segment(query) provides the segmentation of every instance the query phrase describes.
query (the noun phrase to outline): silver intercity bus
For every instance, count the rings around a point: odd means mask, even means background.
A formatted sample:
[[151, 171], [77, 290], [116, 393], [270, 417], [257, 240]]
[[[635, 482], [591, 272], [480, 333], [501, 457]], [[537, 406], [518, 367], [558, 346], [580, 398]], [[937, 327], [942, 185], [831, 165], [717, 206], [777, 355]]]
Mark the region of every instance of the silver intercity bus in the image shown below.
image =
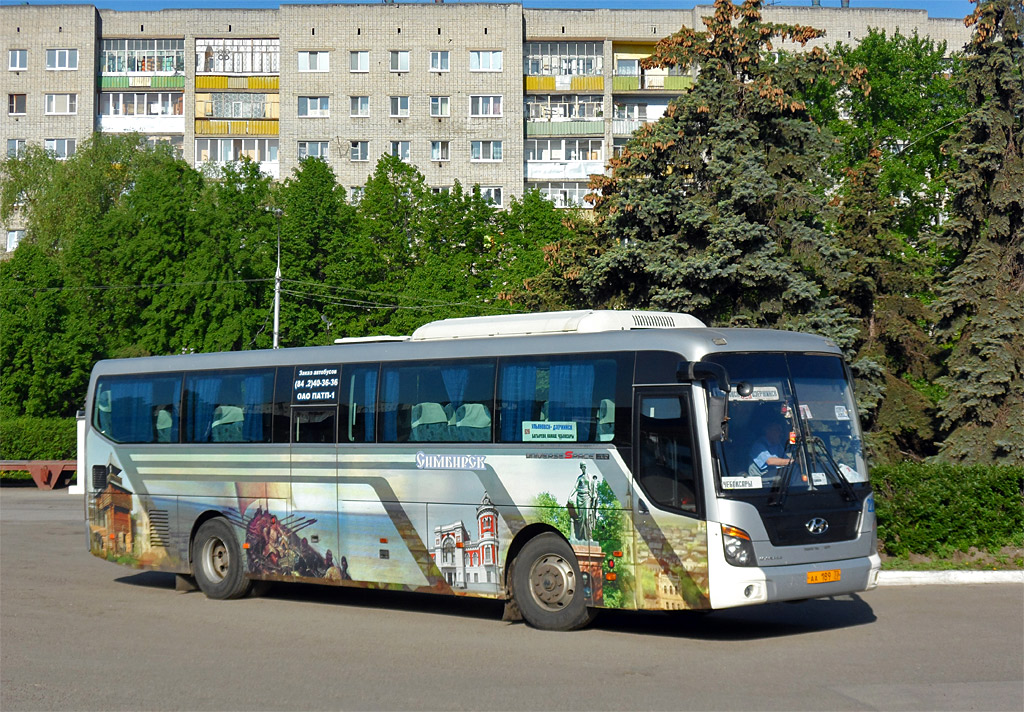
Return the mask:
[[235, 598], [249, 593], [256, 581], [295, 581], [488, 597], [507, 600], [506, 612], [540, 628], [566, 630], [585, 625], [599, 608], [662, 610], [709, 609], [846, 594], [875, 587], [879, 568], [874, 507], [850, 377], [837, 345], [819, 336], [767, 330], [709, 328], [689, 315], [652, 312], [579, 311], [445, 320], [428, 324], [410, 336], [343, 340], [331, 346], [100, 361], [93, 370], [88, 394], [85, 445], [88, 546], [95, 555], [118, 563], [190, 576], [210, 598]]

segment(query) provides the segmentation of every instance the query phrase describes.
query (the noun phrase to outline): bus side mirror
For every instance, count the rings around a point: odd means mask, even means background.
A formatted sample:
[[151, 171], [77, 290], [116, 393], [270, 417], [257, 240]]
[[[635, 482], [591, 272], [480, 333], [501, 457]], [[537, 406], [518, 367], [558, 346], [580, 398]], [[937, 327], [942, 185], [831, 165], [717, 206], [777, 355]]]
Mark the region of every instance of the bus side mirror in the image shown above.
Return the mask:
[[708, 431], [710, 442], [717, 442], [727, 440], [728, 436], [728, 395], [720, 390], [716, 385], [712, 383], [708, 398]]
[[[677, 378], [680, 382], [698, 380], [702, 380], [707, 383], [708, 393], [708, 431], [710, 442], [716, 442], [727, 440], [728, 436], [728, 394], [731, 388], [727, 372], [721, 365], [710, 362], [682, 362], [677, 372]], [[745, 386], [749, 393], [753, 391], [749, 384], [742, 383], [737, 386]]]

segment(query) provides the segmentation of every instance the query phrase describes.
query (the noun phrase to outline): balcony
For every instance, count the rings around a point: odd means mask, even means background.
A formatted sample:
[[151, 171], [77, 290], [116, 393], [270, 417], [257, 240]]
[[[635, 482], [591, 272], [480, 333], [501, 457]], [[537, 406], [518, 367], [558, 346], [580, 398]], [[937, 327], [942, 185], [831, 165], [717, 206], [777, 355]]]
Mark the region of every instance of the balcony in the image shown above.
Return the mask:
[[216, 89], [261, 90], [279, 90], [279, 76], [236, 76], [214, 75], [197, 75], [196, 80], [196, 89]]
[[100, 79], [100, 89], [155, 88], [185, 88], [185, 77], [181, 75], [121, 75], [117, 76], [103, 75]]
[[135, 132], [143, 134], [183, 134], [186, 127], [185, 117], [180, 115], [146, 115], [124, 116], [100, 115], [98, 122], [99, 131], [105, 133], [130, 133]]
[[527, 137], [540, 136], [599, 136], [604, 134], [605, 128], [605, 123], [603, 119], [574, 120], [552, 120], [530, 119], [525, 122]]
[[654, 74], [645, 74], [640, 75], [630, 74], [618, 74], [613, 77], [613, 92], [639, 92], [643, 91], [662, 92], [683, 92], [691, 90], [695, 81], [689, 76]]
[[195, 135], [262, 136], [276, 136], [279, 132], [279, 122], [275, 120], [239, 120], [195, 119]]
[[603, 174], [605, 170], [604, 161], [525, 161], [525, 180], [560, 181], [588, 181], [591, 174]]
[[592, 93], [604, 93], [604, 77], [600, 75], [540, 75], [538, 76], [524, 76], [524, 91], [531, 92], [574, 91]]

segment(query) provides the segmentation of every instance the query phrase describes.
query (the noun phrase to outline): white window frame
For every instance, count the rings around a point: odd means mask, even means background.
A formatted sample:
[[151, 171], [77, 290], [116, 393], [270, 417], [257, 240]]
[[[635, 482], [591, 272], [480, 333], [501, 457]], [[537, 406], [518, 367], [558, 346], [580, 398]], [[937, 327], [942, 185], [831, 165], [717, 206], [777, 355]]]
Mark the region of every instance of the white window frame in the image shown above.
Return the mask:
[[410, 111], [409, 107], [410, 101], [410, 96], [391, 96], [389, 103], [390, 107], [389, 116], [393, 118], [405, 118], [410, 116]]
[[329, 72], [330, 51], [317, 50], [315, 51], [298, 51], [298, 72], [313, 72], [320, 73]]
[[24, 229], [10, 229], [7, 231], [6, 246], [6, 251], [9, 252], [13, 251], [21, 241], [25, 238], [26, 232]]
[[451, 117], [451, 104], [449, 96], [430, 96], [430, 116], [438, 118]]
[[8, 69], [11, 71], [22, 71], [27, 70], [27, 49], [9, 49], [9, 64]]
[[47, 71], [77, 71], [78, 67], [78, 50], [73, 48], [65, 48], [55, 49], [46, 49], [46, 67]]
[[[471, 147], [470, 158], [471, 162], [491, 162], [495, 163], [503, 161], [503, 144], [502, 140], [472, 140]], [[495, 153], [495, 148], [497, 148], [497, 158], [494, 157]]]
[[446, 140], [442, 141], [431, 141], [431, 161], [451, 161], [450, 141]]
[[[255, 154], [254, 160], [260, 163], [279, 163], [279, 138], [262, 138], [234, 137], [232, 138], [196, 138], [194, 144], [194, 156], [196, 165], [207, 163], [222, 165], [235, 161], [248, 154]], [[200, 158], [200, 144], [206, 144], [208, 157], [205, 161]]]
[[410, 65], [410, 50], [390, 50], [390, 71], [396, 73], [404, 73], [409, 71]]
[[450, 72], [450, 52], [447, 50], [430, 51], [430, 72]]
[[[77, 94], [71, 93], [49, 93], [44, 95], [45, 99], [44, 104], [44, 115], [77, 115]], [[60, 106], [61, 102], [64, 105]]]
[[369, 162], [369, 141], [365, 140], [352, 140], [350, 143], [350, 151], [349, 160], [352, 162]]
[[[300, 161], [309, 157], [318, 158], [328, 162], [329, 158], [329, 141], [298, 141], [297, 154]], [[316, 147], [314, 152], [310, 152], [310, 147]]]
[[[329, 96], [299, 96], [297, 110], [299, 118], [329, 118], [330, 114], [329, 101]], [[302, 113], [304, 103], [306, 113]], [[315, 100], [316, 108], [312, 108]]]
[[366, 118], [370, 116], [369, 103], [370, 96], [366, 95], [352, 95], [350, 98], [350, 117]]
[[350, 73], [369, 73], [369, 51], [365, 50], [354, 50], [350, 52]]
[[[21, 93], [8, 93], [8, 115], [15, 116], [21, 116], [26, 115], [27, 109], [27, 94]], [[17, 111], [16, 101], [12, 97], [18, 97], [22, 97], [22, 111]]]
[[502, 186], [483, 186], [479, 186], [481, 197], [482, 197], [493, 205], [499, 208], [503, 206], [503, 190]]
[[18, 158], [24, 155], [27, 148], [27, 139], [7, 139], [7, 151], [6, 156], [9, 158]]
[[470, 116], [474, 118], [497, 118], [502, 116], [502, 95], [471, 95], [470, 100], [471, 104], [470, 111]]
[[55, 155], [58, 160], [65, 160], [74, 155], [76, 148], [76, 139], [72, 138], [64, 138], [60, 139], [44, 139], [44, 150]]
[[349, 190], [349, 203], [354, 205], [359, 203], [363, 198], [365, 191], [365, 186], [352, 186]]
[[502, 50], [470, 50], [470, 72], [503, 72], [503, 57]]
[[390, 149], [389, 154], [398, 158], [404, 162], [409, 162], [411, 153], [411, 142], [407, 140], [392, 140], [390, 143]]

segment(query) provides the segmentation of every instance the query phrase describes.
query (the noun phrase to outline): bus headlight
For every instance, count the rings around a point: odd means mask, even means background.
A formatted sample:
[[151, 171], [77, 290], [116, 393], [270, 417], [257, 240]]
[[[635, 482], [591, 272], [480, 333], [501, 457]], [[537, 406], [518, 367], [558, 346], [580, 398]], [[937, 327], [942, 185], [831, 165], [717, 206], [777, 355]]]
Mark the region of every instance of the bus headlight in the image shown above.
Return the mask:
[[749, 534], [742, 529], [722, 524], [722, 529], [725, 558], [729, 564], [742, 567], [751, 567], [757, 564]]

